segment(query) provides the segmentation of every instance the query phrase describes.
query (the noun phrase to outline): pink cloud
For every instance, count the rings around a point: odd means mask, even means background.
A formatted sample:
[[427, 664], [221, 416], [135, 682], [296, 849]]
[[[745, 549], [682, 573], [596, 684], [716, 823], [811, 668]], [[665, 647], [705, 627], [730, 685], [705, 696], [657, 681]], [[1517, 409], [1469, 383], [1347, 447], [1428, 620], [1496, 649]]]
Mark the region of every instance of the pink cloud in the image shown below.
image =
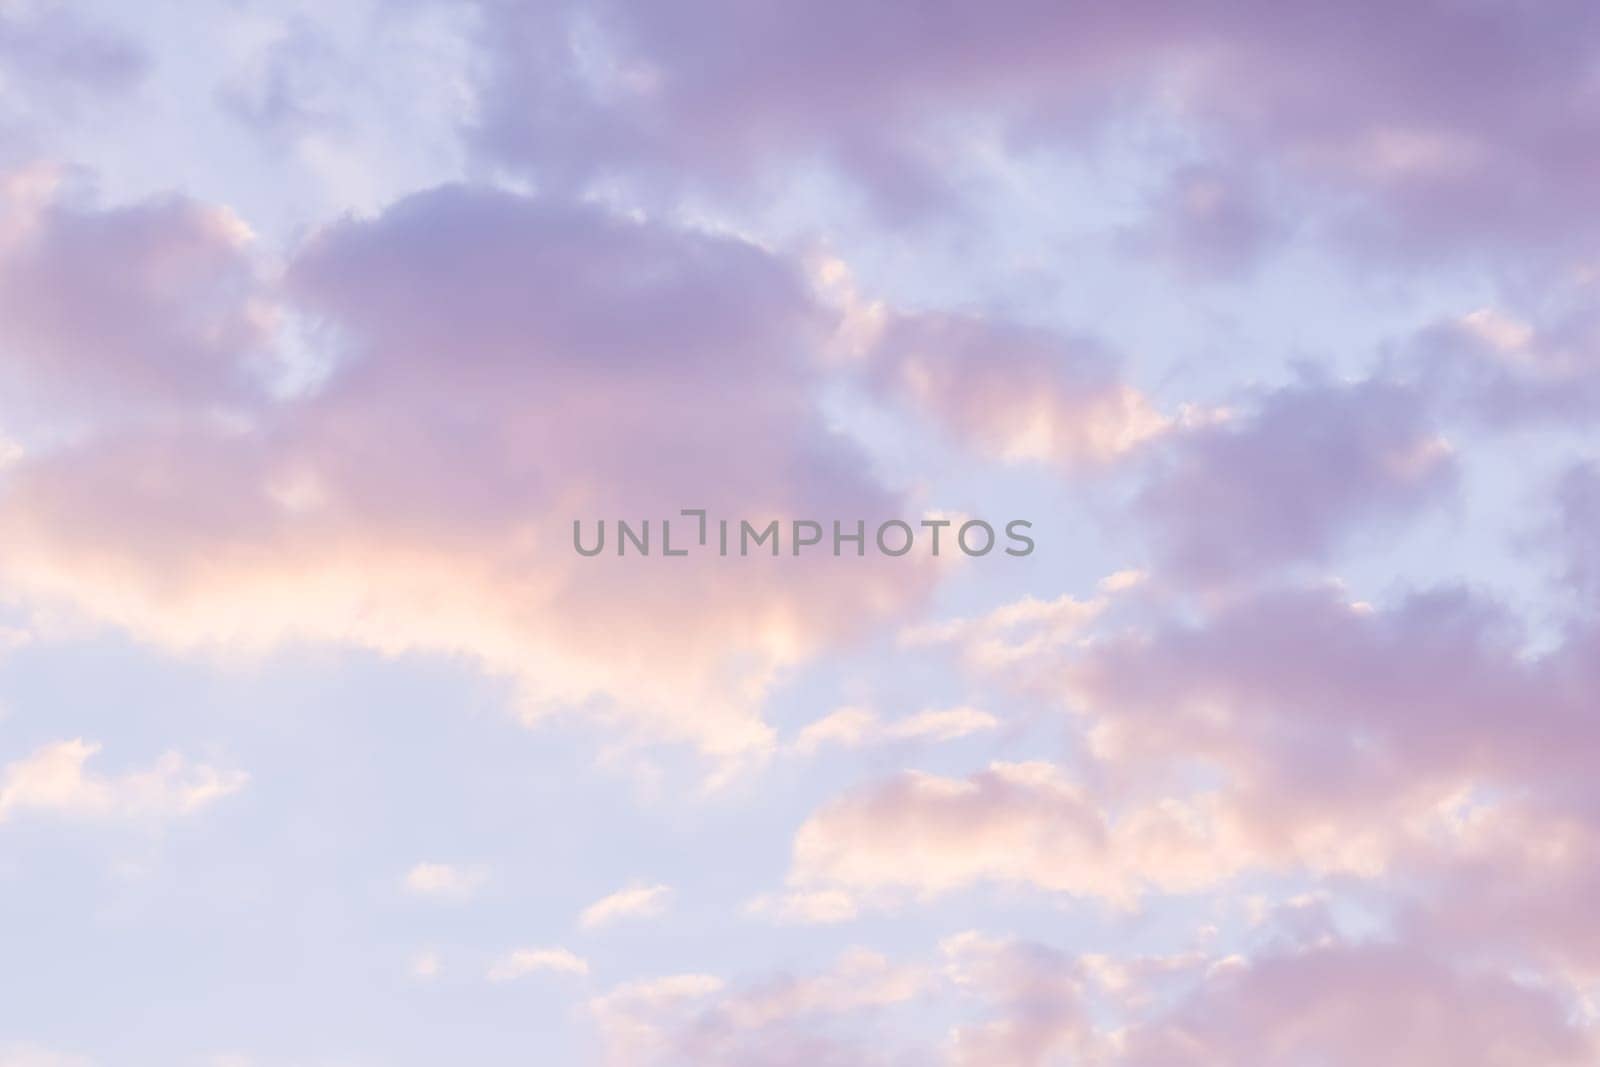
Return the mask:
[[1136, 514], [1144, 521], [1169, 574], [1196, 582], [1211, 583], [1266, 572], [1283, 565], [1323, 561], [1356, 530], [1368, 530], [1414, 515], [1452, 488], [1455, 466], [1449, 444], [1430, 423], [1424, 397], [1408, 387], [1370, 380], [1353, 385], [1301, 383], [1267, 393], [1250, 414], [1207, 422], [1173, 437], [1154, 475], [1134, 503]]
[[145, 418], [253, 402], [259, 396], [275, 315], [249, 253], [250, 231], [232, 212], [171, 196], [104, 210], [69, 202], [60, 195], [61, 173], [40, 165], [8, 174], [0, 188], [7, 210], [0, 228], [0, 330], [5, 331], [9, 359], [0, 377], [7, 388], [9, 415], [41, 421], [43, 417]]
[[591, 1000], [590, 1009], [608, 1053], [607, 1063], [637, 1067], [686, 1063], [748, 1067], [887, 1064], [905, 1061], [878, 1030], [883, 1013], [921, 997], [933, 982], [925, 968], [897, 963], [878, 952], [857, 948], [844, 951], [828, 969], [808, 974], [779, 974], [732, 985], [709, 975], [686, 974], [631, 982]]
[[[182, 417], [134, 432], [104, 433], [14, 462], [0, 518], [9, 549], [0, 567], [15, 586], [174, 646], [246, 649], [298, 638], [467, 655], [521, 683], [529, 715], [580, 705], [646, 736], [684, 740], [725, 757], [765, 752], [772, 734], [759, 717], [760, 697], [778, 671], [913, 605], [934, 578], [927, 561], [842, 558], [580, 558], [570, 544], [572, 520], [665, 518], [693, 506], [724, 516], [871, 519], [900, 514], [905, 502], [867, 476], [853, 445], [827, 431], [814, 404], [816, 358], [833, 322], [790, 265], [746, 243], [611, 218], [594, 209], [460, 187], [413, 196], [374, 221], [337, 223], [315, 237], [289, 268], [286, 295], [322, 335], [342, 338], [343, 356], [320, 389], [214, 419], [195, 396]], [[155, 276], [215, 273], [196, 210], [92, 215], [79, 225], [90, 235], [142, 234]], [[240, 370], [197, 343], [111, 348], [40, 347], [41, 372], [67, 374], [77, 360], [123, 353], [128, 380], [158, 391], [182, 364], [187, 389]], [[54, 305], [111, 329], [125, 309], [137, 336], [185, 339], [190, 309], [154, 284], [98, 302], [80, 285], [50, 290]]]
[[1309, 1063], [1358, 1063], [1389, 1067], [1558, 1067], [1590, 1063], [1599, 1052], [1591, 1034], [1571, 1025], [1563, 1001], [1544, 990], [1517, 982], [1501, 974], [1464, 971], [1405, 946], [1334, 946], [1214, 968], [1198, 991], [1169, 1015], [1132, 1029], [1125, 1037], [1125, 1051], [1112, 1060], [1121, 1067], [1162, 1067], [1174, 1063], [1250, 1064], [1254, 1067], [1296, 1067]]
[[868, 378], [877, 394], [925, 415], [979, 454], [1006, 461], [1036, 461], [1074, 470], [1109, 463], [1168, 430], [1172, 424], [1144, 395], [1121, 379], [1114, 359], [1091, 340], [1061, 338], [1047, 332], [974, 317], [925, 313], [883, 316], [869, 355]]
[[909, 771], [845, 795], [813, 814], [795, 833], [790, 880], [800, 886], [842, 889], [887, 902], [907, 896], [930, 896], [985, 882], [1036, 887], [1048, 891], [1101, 898], [1129, 907], [1148, 886], [1175, 893], [1207, 887], [1231, 876], [1244, 862], [1233, 828], [1219, 821], [1208, 803], [1171, 801], [1121, 812], [1106, 811], [1102, 799], [1052, 765], [997, 763], [962, 780]]
[[[814, 4], [803, 8], [709, 0], [672, 7], [618, 0], [597, 7], [491, 6], [483, 39], [493, 60], [478, 141], [485, 152], [555, 182], [576, 185], [595, 178], [647, 173], [655, 183], [688, 176], [751, 189], [775, 164], [822, 158], [857, 180], [891, 218], [957, 199], [946, 170], [953, 118], [999, 117], [1015, 143], [1081, 147], [1085, 132], [1154, 113], [1181, 122], [1226, 153], [1259, 159], [1327, 198], [1326, 212], [1337, 228], [1365, 239], [1429, 249], [1497, 241], [1575, 250], [1598, 131], [1590, 100], [1595, 15], [1587, 6], [1423, 3], [1404, 8], [1361, 3], [1307, 10], [1263, 3], [1090, 6], [1007, 3], [973, 10], [961, 6]], [[1231, 245], [1238, 232], [1196, 233], [1202, 244]]]

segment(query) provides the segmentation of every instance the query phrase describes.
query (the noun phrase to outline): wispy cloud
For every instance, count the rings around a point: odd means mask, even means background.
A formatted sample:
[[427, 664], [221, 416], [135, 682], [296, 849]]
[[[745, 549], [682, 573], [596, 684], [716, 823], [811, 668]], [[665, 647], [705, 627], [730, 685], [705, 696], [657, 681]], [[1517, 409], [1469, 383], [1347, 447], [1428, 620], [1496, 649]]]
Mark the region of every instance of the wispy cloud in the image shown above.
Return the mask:
[[407, 890], [417, 895], [461, 899], [473, 896], [488, 880], [488, 870], [478, 866], [462, 866], [433, 862], [423, 862], [415, 865], [404, 875], [403, 884]]
[[589, 963], [565, 948], [527, 948], [515, 950], [496, 961], [485, 974], [488, 981], [503, 982], [514, 980], [539, 971], [548, 971], [582, 976], [589, 974]]
[[603, 897], [583, 909], [579, 917], [579, 925], [585, 929], [594, 929], [620, 920], [648, 918], [658, 916], [664, 912], [671, 892], [670, 886], [658, 884], [645, 886], [632, 886]]
[[86, 765], [101, 750], [101, 746], [76, 739], [46, 744], [25, 757], [0, 767], [0, 821], [28, 813], [82, 820], [172, 818], [192, 814], [243, 788], [249, 779], [245, 772], [192, 763], [176, 752], [165, 753], [150, 767], [114, 775], [99, 775]]

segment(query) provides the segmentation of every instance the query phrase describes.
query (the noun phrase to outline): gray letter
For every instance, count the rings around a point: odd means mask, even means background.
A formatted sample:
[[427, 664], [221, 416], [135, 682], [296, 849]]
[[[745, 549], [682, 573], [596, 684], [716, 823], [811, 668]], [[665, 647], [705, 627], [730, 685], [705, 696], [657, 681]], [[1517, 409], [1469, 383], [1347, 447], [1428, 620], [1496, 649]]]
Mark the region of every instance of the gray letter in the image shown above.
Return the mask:
[[603, 519], [598, 521], [598, 538], [596, 546], [591, 550], [587, 550], [582, 546], [580, 534], [581, 520], [575, 519], [573, 523], [573, 544], [579, 554], [588, 557], [596, 556], [603, 550], [605, 541], [605, 524]]
[[618, 557], [625, 555], [626, 543], [631, 541], [641, 555], [649, 556], [649, 520], [642, 520], [642, 539], [634, 533], [625, 520], [617, 519], [618, 535]]
[[857, 520], [857, 532], [853, 535], [842, 535], [841, 530], [840, 520], [833, 520], [833, 553], [836, 557], [841, 554], [840, 549], [842, 541], [854, 541], [857, 545], [857, 556], [864, 556], [864, 547], [865, 525], [864, 520]]
[[[822, 527], [820, 523], [809, 520], [794, 520], [792, 526], [792, 552], [793, 556], [799, 556], [802, 548], [820, 543], [822, 536]], [[801, 527], [808, 527], [815, 531], [815, 536], [803, 539], [801, 532]]]
[[1018, 550], [1009, 547], [1005, 550], [1008, 555], [1020, 557], [1030, 555], [1033, 551], [1035, 546], [1032, 538], [1014, 532], [1014, 527], [1021, 527], [1025, 529], [1031, 529], [1032, 523], [1026, 520], [1013, 520], [1006, 525], [1006, 531], [1008, 538], [1026, 545], [1026, 549]]
[[[770, 536], [772, 543], [772, 555], [777, 556], [779, 552], [779, 523], [776, 519], [771, 521], [759, 536], [755, 536], [755, 544], [759, 549]], [[749, 538], [755, 534], [755, 528], [746, 520], [740, 520], [740, 534], [741, 556], [747, 556], [749, 552]]]
[[[962, 551], [969, 556], [984, 556], [993, 548], [995, 540], [995, 531], [988, 523], [982, 520], [970, 520], [958, 529], [958, 543]], [[981, 527], [986, 533], [987, 540], [981, 551], [975, 551], [968, 547], [966, 540], [966, 533], [973, 526]]]
[[664, 556], [685, 556], [689, 553], [687, 549], [683, 549], [673, 550], [670, 545], [670, 520], [663, 519], [662, 523], [663, 531], [662, 543]]
[[703, 548], [707, 542], [707, 513], [705, 509], [682, 509], [680, 513], [685, 516], [696, 516], [699, 521], [699, 543]]
[[939, 546], [939, 537], [941, 529], [950, 525], [950, 520], [939, 519], [933, 520], [923, 519], [919, 525], [932, 528], [932, 556], [940, 555]]
[[[876, 535], [876, 542], [879, 549], [883, 554], [894, 557], [902, 556], [911, 550], [914, 540], [914, 532], [910, 525], [900, 520], [889, 520], [879, 525]], [[885, 530], [891, 527], [897, 527], [905, 531], [905, 541], [902, 547], [897, 551], [891, 551], [885, 544], [883, 535]]]

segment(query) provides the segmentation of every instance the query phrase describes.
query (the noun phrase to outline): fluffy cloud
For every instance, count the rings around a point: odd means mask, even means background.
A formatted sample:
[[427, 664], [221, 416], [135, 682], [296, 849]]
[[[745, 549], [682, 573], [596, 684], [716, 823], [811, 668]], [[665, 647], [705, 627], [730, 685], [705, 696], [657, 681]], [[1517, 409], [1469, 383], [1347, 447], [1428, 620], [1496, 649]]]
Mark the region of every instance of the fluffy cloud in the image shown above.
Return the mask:
[[870, 352], [869, 379], [878, 393], [930, 418], [978, 453], [1006, 461], [1036, 461], [1073, 469], [1108, 463], [1169, 429], [1172, 424], [1143, 395], [1120, 379], [1113, 359], [1088, 340], [1065, 340], [1045, 332], [972, 317], [923, 314], [883, 316]]
[[[186, 419], [86, 438], [14, 461], [0, 510], [7, 585], [42, 602], [63, 602], [171, 647], [245, 649], [293, 639], [351, 642], [383, 650], [463, 653], [520, 682], [528, 715], [580, 706], [649, 738], [687, 741], [725, 760], [762, 754], [772, 741], [758, 704], [777, 671], [912, 605], [933, 580], [928, 560], [579, 558], [569, 542], [573, 520], [676, 516], [682, 507], [707, 507], [713, 516], [892, 516], [903, 501], [870, 480], [849, 443], [827, 431], [814, 405], [814, 361], [832, 321], [789, 265], [746, 243], [611, 218], [592, 208], [454, 187], [416, 196], [371, 221], [340, 223], [319, 234], [291, 265], [286, 292], [320, 337], [342, 339], [324, 387], [218, 418], [191, 396]], [[203, 397], [226, 397], [231, 367], [212, 368], [212, 349], [175, 342], [121, 351], [139, 376], [166, 382], [162, 359], [194, 364]], [[211, 232], [193, 209], [178, 206], [137, 214], [126, 227], [183, 251]], [[140, 289], [125, 299], [140, 336], [187, 339], [188, 311]], [[98, 242], [126, 228], [114, 212], [80, 225]], [[171, 271], [210, 270], [203, 253], [162, 258]], [[66, 373], [76, 352], [39, 349]], [[740, 567], [740, 581], [711, 580], [710, 568]], [[64, 306], [87, 295], [70, 287], [49, 295]], [[215, 343], [245, 358], [226, 329]]]
[[1565, 560], [1563, 576], [1569, 587], [1582, 596], [1584, 606], [1590, 610], [1600, 609], [1600, 526], [1600, 465], [1585, 463], [1569, 467], [1562, 477], [1557, 494], [1557, 518], [1554, 533]]
[[1408, 363], [1441, 403], [1447, 402], [1468, 422], [1498, 430], [1543, 424], [1583, 426], [1600, 406], [1600, 314], [1596, 310], [1594, 273], [1585, 271], [1576, 282], [1552, 286], [1539, 303], [1540, 315], [1524, 316], [1491, 304], [1430, 324], [1418, 332], [1405, 354]]
[[490, 982], [502, 982], [514, 980], [539, 971], [549, 971], [581, 976], [589, 973], [588, 961], [563, 948], [517, 949], [495, 962], [488, 971], [486, 977]]
[[826, 886], [868, 893], [903, 892], [935, 895], [984, 881], [1037, 886], [1047, 890], [1131, 903], [1146, 884], [1177, 892], [1207, 886], [1232, 873], [1242, 861], [1230, 827], [1220, 823], [1206, 806], [1171, 802], [1109, 816], [1090, 792], [1047, 763], [997, 763], [963, 780], [909, 771], [834, 801], [808, 819], [795, 835], [791, 879], [801, 886]]
[[722, 980], [713, 975], [685, 973], [628, 982], [590, 1000], [588, 1009], [605, 1042], [608, 1063], [617, 1066], [647, 1063], [666, 1059], [672, 1029], [695, 1004], [723, 988]]
[[1412, 515], [1452, 486], [1455, 468], [1449, 444], [1429, 423], [1424, 399], [1408, 387], [1371, 380], [1353, 385], [1299, 384], [1268, 393], [1251, 415], [1211, 422], [1191, 429], [1173, 441], [1165, 462], [1135, 504], [1170, 573], [1203, 583], [1264, 572], [1281, 565], [1325, 559], [1351, 532]]
[[[1051, 657], [1084, 638], [1092, 621], [1104, 611], [1108, 603], [1106, 595], [1084, 600], [1065, 594], [1050, 600], [1041, 600], [1030, 595], [992, 610], [982, 616], [919, 624], [902, 630], [899, 641], [905, 647], [954, 646], [967, 664], [981, 669], [1006, 670], [1021, 668], [1032, 662]], [[1140, 579], [1130, 574], [1110, 577], [1103, 589], [1107, 595], [1138, 584]]]
[[839, 708], [802, 729], [795, 739], [794, 749], [801, 754], [812, 754], [829, 745], [856, 748], [876, 742], [911, 741], [945, 742], [996, 729], [1000, 721], [990, 713], [971, 707], [961, 706], [941, 709], [928, 709], [885, 723], [872, 711], [856, 707]]
[[1126, 235], [1128, 245], [1168, 263], [1192, 281], [1231, 280], [1248, 272], [1259, 260], [1267, 247], [1287, 228], [1267, 203], [1259, 184], [1242, 167], [1195, 165], [1180, 167], [1168, 179], [1150, 206], [1149, 220]]
[[[1234, 827], [1248, 864], [1399, 878], [1426, 895], [1454, 885], [1493, 851], [1509, 862], [1524, 851], [1513, 844], [1522, 830], [1586, 823], [1591, 794], [1581, 769], [1600, 742], [1588, 709], [1595, 684], [1592, 634], [1576, 629], [1563, 646], [1534, 658], [1525, 651], [1517, 624], [1495, 604], [1458, 590], [1419, 594], [1382, 608], [1350, 603], [1335, 589], [1269, 591], [1228, 603], [1199, 620], [1169, 623], [1100, 640], [1063, 668], [1063, 680], [1105, 776], [1124, 793], [1190, 796], [1197, 776], [1220, 784], [1211, 792], [1219, 819]], [[1575, 872], [1553, 852], [1541, 867], [1555, 884], [1570, 884]], [[1492, 941], [1491, 923], [1478, 936]]]
[[686, 975], [629, 983], [593, 1000], [590, 1007], [614, 1063], [642, 1067], [669, 1064], [768, 1066], [809, 1064], [843, 1065], [892, 1062], [883, 1041], [867, 1043], [862, 1027], [884, 1011], [914, 1000], [928, 988], [930, 976], [920, 968], [896, 964], [879, 953], [853, 948], [842, 954], [828, 970], [804, 976], [787, 975], [732, 987], [709, 975]]
[[48, 744], [0, 768], [0, 821], [29, 814], [46, 815], [77, 820], [166, 819], [192, 814], [241, 789], [249, 779], [244, 772], [191, 763], [178, 753], [167, 752], [151, 768], [114, 775], [99, 775], [86, 765], [102, 746], [75, 739]]
[[[842, 893], [853, 901], [893, 903], [985, 883], [1019, 885], [1126, 905], [1144, 896], [1205, 890], [1252, 871], [1317, 879], [1336, 874], [1405, 884], [1394, 906], [1437, 916], [1457, 912], [1452, 928], [1479, 941], [1571, 962], [1594, 960], [1594, 945], [1569, 907], [1592, 888], [1583, 863], [1600, 848], [1584, 769], [1600, 741], [1587, 710], [1596, 684], [1592, 632], [1576, 628], [1562, 647], [1530, 658], [1512, 619], [1492, 602], [1458, 591], [1420, 594], [1383, 608], [1351, 603], [1335, 588], [1271, 589], [1218, 601], [1210, 612], [1138, 626], [1117, 625], [1073, 643], [1051, 643], [991, 674], [998, 682], [1060, 695], [1081, 735], [1080, 755], [1069, 765], [997, 763], [963, 778], [907, 771], [853, 790], [816, 811], [795, 834], [790, 878], [796, 891]], [[1533, 872], [1524, 883], [1478, 877], [1496, 866]], [[1452, 906], [1426, 903], [1449, 885]]]
[[1583, 666], [1583, 637], [1536, 661], [1523, 655], [1517, 624], [1495, 603], [1456, 589], [1417, 594], [1383, 609], [1351, 603], [1336, 589], [1312, 587], [1267, 591], [1227, 603], [1200, 622], [1170, 622], [1099, 642], [1065, 669], [1066, 685], [1095, 728], [1100, 753], [1108, 758], [1214, 759], [1229, 769], [1234, 789], [1260, 788], [1263, 817], [1305, 816], [1289, 798], [1318, 796], [1330, 809], [1491, 776], [1518, 783], [1567, 765], [1567, 756], [1547, 749], [1544, 739], [1561, 737], [1565, 755], [1591, 750], [1596, 738], [1582, 705], [1593, 672]]
[[149, 418], [245, 404], [261, 392], [274, 315], [248, 253], [249, 229], [229, 211], [173, 196], [104, 210], [73, 202], [62, 193], [63, 174], [49, 166], [39, 165], [6, 175], [0, 189], [6, 207], [0, 227], [0, 321], [8, 358], [0, 375], [8, 400], [1, 414], [39, 424], [46, 411], [52, 420], [93, 417]]
[[626, 919], [652, 918], [661, 915], [665, 909], [672, 890], [668, 885], [631, 886], [601, 898], [583, 909], [579, 918], [580, 927], [592, 929]]
[[[1595, 1034], [1572, 1019], [1572, 1000], [1563, 991], [1489, 969], [1452, 964], [1425, 944], [1407, 939], [1353, 942], [1318, 924], [1302, 923], [1299, 935], [1287, 928], [1249, 955], [1191, 951], [1165, 956], [1108, 957], [1074, 953], [1033, 941], [966, 931], [942, 940], [939, 966], [895, 962], [863, 948], [847, 951], [828, 970], [729, 984], [711, 976], [688, 974], [628, 983], [592, 1000], [589, 1008], [614, 1063], [759, 1065], [932, 1063], [1016, 1067], [1154, 1067], [1176, 1063], [1292, 1065], [1355, 1061], [1397, 1067], [1577, 1066], [1596, 1055]], [[918, 1016], [891, 1013], [917, 1003], [934, 1007], [938, 1018], [962, 1020], [919, 1038]]]
[[[84, 19], [66, 5], [18, 0], [0, 10], [0, 128], [25, 145], [45, 132], [38, 127], [76, 113], [92, 104], [102, 104], [136, 87], [145, 71], [148, 61], [135, 42]], [[0, 152], [0, 166], [13, 163]]]
[[1214, 969], [1200, 990], [1169, 1015], [1132, 1029], [1124, 1038], [1124, 1050], [1113, 1060], [1121, 1067], [1155, 1067], [1181, 1061], [1287, 1067], [1313, 1062], [1374, 1064], [1383, 1067], [1561, 1067], [1592, 1062], [1598, 1050], [1592, 1034], [1573, 1026], [1559, 996], [1500, 974], [1462, 971], [1408, 946], [1333, 946]]
[[412, 867], [404, 877], [403, 884], [408, 891], [418, 895], [451, 898], [466, 898], [477, 892], [487, 880], [488, 872], [480, 867], [463, 867], [433, 862], [422, 862]]
[[947, 1061], [954, 1067], [981, 1067], [988, 1064], [1004, 1064], [1010, 1067], [1038, 1067], [1057, 1062], [1085, 1061], [1094, 1048], [1095, 1027], [1089, 1015], [1088, 985], [1085, 969], [1078, 960], [1045, 946], [987, 936], [971, 931], [948, 938], [942, 944], [948, 978], [967, 996], [984, 1004], [992, 1017], [986, 1021], [953, 1027]]
[[[821, 159], [855, 180], [892, 217], [951, 203], [948, 157], [983, 118], [1000, 124], [1014, 146], [1076, 147], [1117, 119], [1168, 119], [1220, 153], [1251, 157], [1326, 197], [1329, 223], [1348, 235], [1410, 249], [1509, 243], [1555, 251], [1580, 249], [1597, 122], [1591, 107], [1595, 12], [1576, 0], [1547, 5], [1419, 3], [1399, 12], [1366, 1], [1310, 12], [1257, 2], [1123, 6], [1004, 3], [979, 9], [892, 4], [868, 11], [840, 1], [805, 6], [706, 0], [666, 11], [640, 0], [611, 0], [601, 5], [486, 5], [482, 39], [491, 58], [478, 139], [481, 150], [561, 186], [641, 174], [658, 186], [675, 178], [756, 189], [777, 165]], [[1237, 245], [1239, 226], [1223, 225], [1196, 240]], [[1380, 40], [1369, 32], [1379, 18], [1387, 28]]]

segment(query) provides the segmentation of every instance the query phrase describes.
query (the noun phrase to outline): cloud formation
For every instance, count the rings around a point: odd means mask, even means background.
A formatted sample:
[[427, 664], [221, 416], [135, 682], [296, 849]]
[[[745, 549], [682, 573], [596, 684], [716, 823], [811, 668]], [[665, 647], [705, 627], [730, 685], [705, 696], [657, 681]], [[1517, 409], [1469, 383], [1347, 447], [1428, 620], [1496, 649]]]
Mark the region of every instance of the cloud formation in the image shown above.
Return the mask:
[[[1351, 242], [1414, 256], [1450, 248], [1513, 247], [1575, 252], [1597, 124], [1592, 107], [1595, 15], [1582, 3], [1459, 5], [1429, 0], [1400, 12], [1364, 2], [1310, 12], [1254, 2], [1118, 6], [1004, 4], [979, 11], [895, 3], [868, 13], [845, 3], [809, 4], [802, 15], [779, 4], [705, 0], [667, 12], [638, 0], [612, 0], [600, 6], [486, 5], [482, 39], [490, 56], [477, 139], [481, 152], [563, 187], [632, 175], [642, 185], [695, 181], [723, 190], [761, 188], [782, 165], [819, 160], [856, 182], [891, 220], [961, 202], [941, 165], [971, 127], [987, 119], [1021, 144], [1075, 150], [1116, 121], [1161, 119], [1184, 125], [1200, 143], [1270, 168], [1322, 198], [1322, 218]], [[1246, 223], [1224, 222], [1191, 234], [1191, 245], [1237, 246]], [[1369, 30], [1381, 18], [1388, 29], [1380, 41]], [[1254, 207], [1233, 207], [1239, 219], [1256, 214]]]
[[579, 917], [579, 925], [586, 930], [608, 925], [621, 920], [651, 918], [661, 915], [665, 910], [672, 891], [669, 886], [657, 884], [630, 886], [603, 897], [584, 908]]
[[100, 745], [74, 739], [47, 744], [0, 767], [0, 821], [32, 815], [80, 821], [162, 820], [190, 815], [244, 788], [249, 775], [237, 770], [223, 770], [207, 764], [193, 764], [176, 751], [163, 754], [150, 768], [113, 775], [98, 774], [86, 764], [102, 750]]
[[[927, 560], [745, 560], [739, 584], [708, 580], [713, 557], [665, 570], [654, 560], [578, 557], [568, 540], [572, 520], [674, 514], [688, 506], [723, 515], [896, 516], [904, 501], [866, 476], [849, 442], [828, 431], [813, 404], [813, 363], [829, 320], [790, 265], [747, 243], [613, 218], [589, 207], [453, 187], [407, 199], [374, 221], [336, 223], [315, 237], [290, 266], [285, 290], [298, 312], [343, 344], [321, 389], [217, 415], [249, 356], [230, 327], [204, 326], [219, 349], [187, 344], [193, 317], [156, 282], [106, 294], [138, 321], [131, 336], [162, 339], [119, 350], [119, 364], [153, 394], [186, 398], [183, 417], [94, 435], [14, 461], [0, 515], [9, 550], [0, 568], [11, 587], [109, 621], [166, 646], [251, 648], [304, 639], [353, 643], [392, 652], [464, 653], [520, 684], [528, 717], [579, 706], [648, 738], [686, 741], [723, 760], [759, 756], [772, 742], [758, 705], [775, 672], [914, 604], [934, 578]], [[74, 226], [90, 244], [116, 239], [167, 249], [158, 260], [186, 300], [198, 292], [188, 272], [218, 275], [211, 253], [234, 253], [203, 211], [181, 206], [97, 214]], [[43, 315], [88, 314], [85, 290], [53, 287]], [[63, 342], [35, 356], [70, 382], [78, 350]], [[244, 291], [217, 322], [248, 319], [254, 298]], [[139, 275], [138, 257], [111, 276], [120, 288]], [[114, 515], [118, 537], [97, 536]]]
[[489, 982], [502, 982], [511, 981], [541, 971], [548, 971], [580, 976], [589, 974], [588, 962], [564, 948], [516, 949], [495, 962], [485, 975]]
[[413, 894], [446, 898], [464, 899], [476, 893], [488, 879], [488, 872], [480, 867], [466, 867], [434, 862], [423, 862], [415, 865], [407, 872], [403, 880], [404, 887]]

